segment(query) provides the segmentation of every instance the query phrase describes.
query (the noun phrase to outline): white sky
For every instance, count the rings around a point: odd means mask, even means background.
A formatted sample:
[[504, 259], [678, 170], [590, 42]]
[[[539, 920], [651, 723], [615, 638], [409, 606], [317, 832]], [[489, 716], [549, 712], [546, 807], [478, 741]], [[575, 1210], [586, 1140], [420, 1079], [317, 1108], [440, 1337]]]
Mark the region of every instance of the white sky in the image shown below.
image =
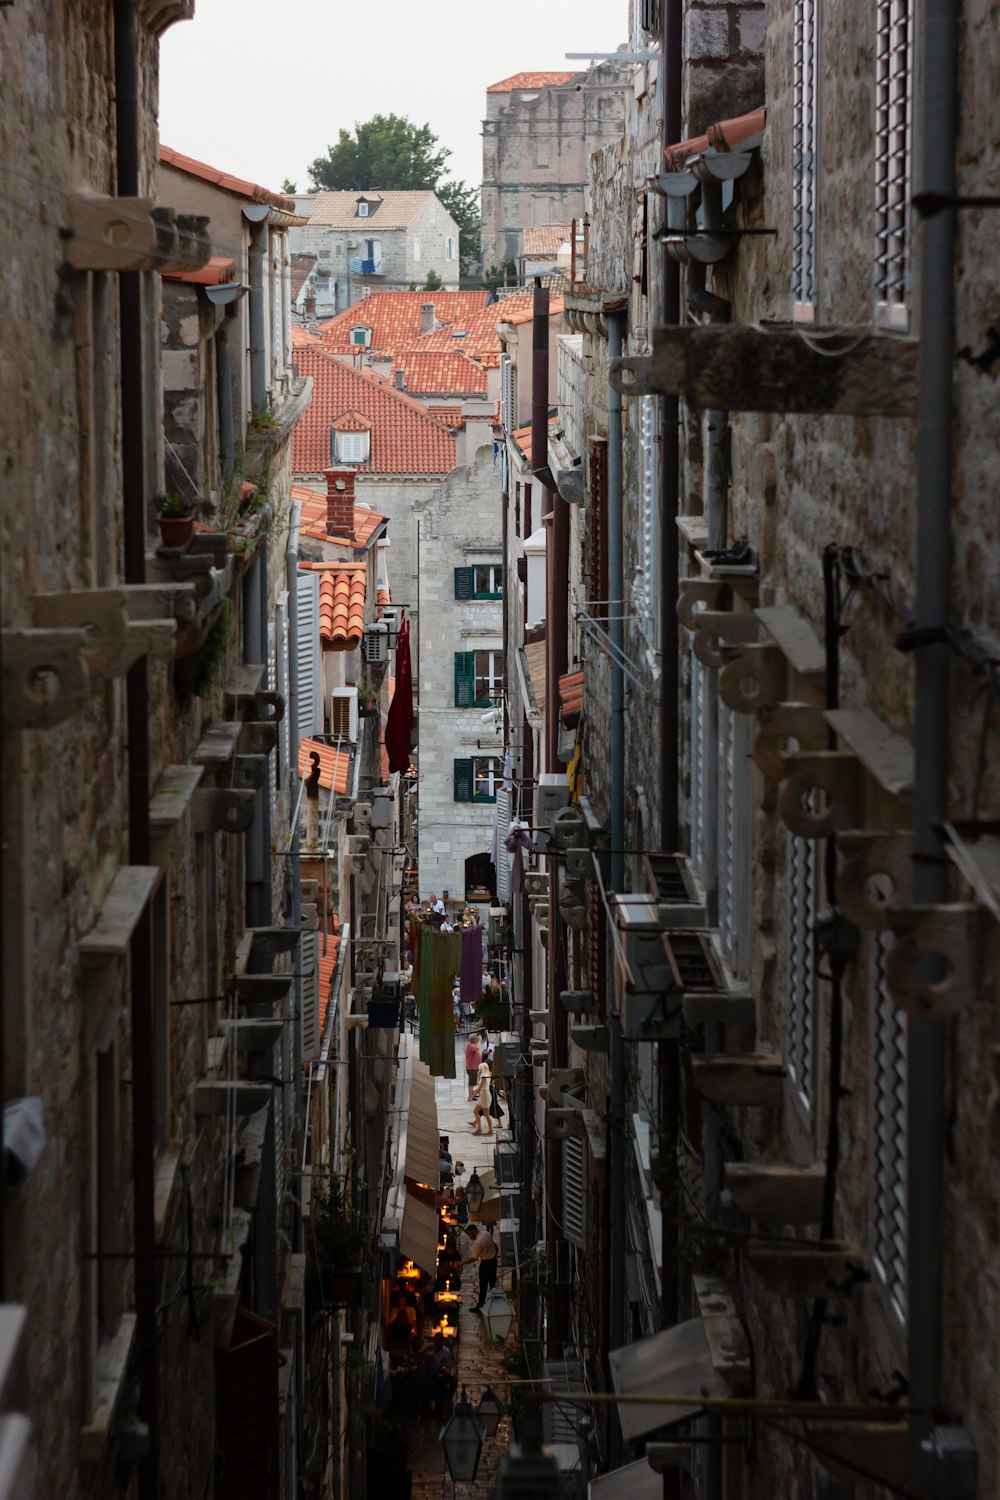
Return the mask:
[[477, 188], [481, 179], [481, 130], [487, 85], [520, 71], [583, 68], [585, 64], [564, 61], [565, 52], [612, 51], [627, 37], [627, 0], [558, 0], [545, 6], [536, 0], [512, 0], [491, 9], [461, 3], [433, 11], [412, 0], [279, 0], [197, 0], [195, 20], [174, 25], [162, 39], [160, 137], [166, 145], [277, 191], [287, 176], [304, 192], [308, 187], [307, 165], [334, 141], [339, 130], [378, 113], [407, 116], [417, 125], [427, 122], [451, 155], [450, 174]]

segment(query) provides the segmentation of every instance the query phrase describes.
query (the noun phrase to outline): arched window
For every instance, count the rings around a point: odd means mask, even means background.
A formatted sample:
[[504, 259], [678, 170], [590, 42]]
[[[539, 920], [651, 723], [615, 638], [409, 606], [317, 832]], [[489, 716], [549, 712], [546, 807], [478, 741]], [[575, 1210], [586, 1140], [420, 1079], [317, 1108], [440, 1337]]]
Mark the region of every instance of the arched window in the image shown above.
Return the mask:
[[489, 854], [484, 852], [471, 855], [465, 862], [465, 899], [477, 901], [496, 900], [496, 871]]

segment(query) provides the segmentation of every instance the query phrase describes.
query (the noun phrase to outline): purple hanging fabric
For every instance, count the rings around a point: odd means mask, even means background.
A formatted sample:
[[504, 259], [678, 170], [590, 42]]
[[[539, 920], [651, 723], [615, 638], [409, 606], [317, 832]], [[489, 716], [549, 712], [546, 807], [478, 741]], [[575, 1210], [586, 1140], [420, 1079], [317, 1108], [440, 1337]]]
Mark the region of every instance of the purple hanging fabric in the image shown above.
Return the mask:
[[510, 890], [514, 895], [524, 890], [524, 853], [534, 849], [535, 844], [524, 826], [514, 824], [511, 828], [504, 842], [507, 850], [512, 856], [510, 875]]
[[474, 927], [461, 929], [462, 944], [459, 976], [460, 980], [460, 1000], [475, 1006], [481, 1002], [483, 993], [483, 926], [478, 924]]

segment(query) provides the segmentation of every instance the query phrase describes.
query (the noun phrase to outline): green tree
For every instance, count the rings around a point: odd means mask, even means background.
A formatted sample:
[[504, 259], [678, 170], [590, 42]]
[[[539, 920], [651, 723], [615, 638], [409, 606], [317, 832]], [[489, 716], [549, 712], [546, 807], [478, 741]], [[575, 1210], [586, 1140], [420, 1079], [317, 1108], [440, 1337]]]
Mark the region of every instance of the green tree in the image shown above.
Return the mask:
[[440, 144], [428, 124], [418, 126], [403, 116], [377, 114], [367, 121], [356, 123], [352, 132], [341, 128], [336, 144], [328, 146], [326, 156], [317, 157], [309, 168], [312, 190], [433, 190], [458, 225], [461, 273], [470, 275], [479, 260], [479, 194], [463, 182], [446, 179], [446, 163], [451, 153]]
[[429, 291], [437, 291], [442, 285], [442, 278], [434, 269], [428, 270], [426, 281], [423, 289]]
[[295, 196], [297, 192], [297, 185], [287, 178], [281, 183], [281, 192], [289, 196]]

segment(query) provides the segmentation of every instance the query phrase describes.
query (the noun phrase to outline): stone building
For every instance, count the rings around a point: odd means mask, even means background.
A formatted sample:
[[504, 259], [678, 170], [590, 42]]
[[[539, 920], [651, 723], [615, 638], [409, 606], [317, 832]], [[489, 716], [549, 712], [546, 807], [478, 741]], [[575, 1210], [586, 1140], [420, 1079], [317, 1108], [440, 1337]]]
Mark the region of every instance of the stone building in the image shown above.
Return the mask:
[[321, 192], [294, 200], [307, 221], [292, 235], [292, 250], [317, 257], [310, 277], [317, 316], [331, 316], [349, 307], [368, 291], [405, 290], [423, 285], [431, 272], [435, 273], [443, 290], [457, 290], [460, 274], [458, 225], [432, 191], [365, 190]]
[[[579, 1362], [579, 1379], [612, 1392], [747, 1399], [744, 1413], [625, 1405], [595, 1429], [593, 1497], [643, 1492], [656, 1468], [673, 1496], [991, 1495], [996, 1488], [995, 964], [997, 893], [991, 865], [997, 811], [995, 681], [997, 522], [981, 478], [997, 445], [978, 341], [993, 291], [985, 215], [949, 196], [982, 168], [995, 18], [845, 3], [825, 8], [684, 6], [681, 56], [653, 29], [639, 46], [660, 56], [635, 70], [625, 136], [593, 157], [587, 282], [566, 291], [564, 319], [582, 347], [562, 354], [578, 439], [550, 432], [545, 473], [530, 452], [531, 486], [545, 485], [547, 566], [560, 551], [570, 604], [555, 668], [531, 639], [509, 708], [513, 806], [544, 845], [546, 816], [560, 827], [513, 899], [521, 1067], [545, 1059], [545, 1103], [537, 1109], [549, 1241], [542, 1358]], [[509, 465], [507, 582], [517, 589], [516, 507], [530, 478]], [[841, 1408], [821, 1424], [807, 1421], [808, 1401]], [[916, 193], [940, 193], [941, 213], [918, 211]], [[573, 777], [560, 769], [576, 716]], [[538, 1191], [539, 1173], [526, 1163], [522, 1195]]]
[[603, 62], [584, 71], [522, 72], [487, 87], [486, 118], [483, 123], [483, 175], [481, 205], [481, 237], [483, 264], [487, 267], [516, 260], [521, 251], [520, 232], [529, 227], [568, 224], [574, 217], [581, 219], [587, 206], [588, 161], [592, 152], [622, 133], [629, 70], [614, 62]]

